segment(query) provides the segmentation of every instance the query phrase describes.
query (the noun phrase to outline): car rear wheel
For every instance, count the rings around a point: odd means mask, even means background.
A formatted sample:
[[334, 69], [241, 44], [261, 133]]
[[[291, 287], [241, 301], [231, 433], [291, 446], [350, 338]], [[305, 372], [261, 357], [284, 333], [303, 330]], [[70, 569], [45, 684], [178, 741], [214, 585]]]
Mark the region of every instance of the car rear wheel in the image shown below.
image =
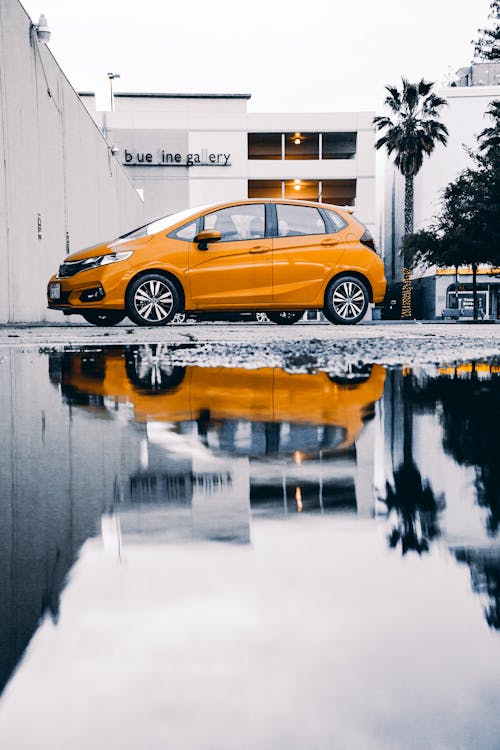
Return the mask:
[[278, 325], [291, 325], [297, 322], [303, 315], [303, 311], [281, 311], [279, 312], [267, 312], [266, 314], [268, 319]]
[[149, 273], [140, 277], [131, 283], [126, 293], [126, 310], [129, 317], [137, 324], [143, 326], [157, 326], [164, 325], [173, 319], [179, 308], [179, 295], [176, 287], [170, 279], [160, 274]]
[[325, 295], [325, 302], [323, 311], [326, 318], [334, 324], [351, 325], [358, 323], [365, 316], [369, 301], [369, 297], [367, 289], [363, 282], [359, 278], [352, 276], [343, 276], [334, 280], [327, 288]]
[[112, 311], [91, 310], [81, 313], [83, 318], [90, 324], [98, 326], [112, 326], [121, 322], [125, 317], [125, 313], [120, 311]]

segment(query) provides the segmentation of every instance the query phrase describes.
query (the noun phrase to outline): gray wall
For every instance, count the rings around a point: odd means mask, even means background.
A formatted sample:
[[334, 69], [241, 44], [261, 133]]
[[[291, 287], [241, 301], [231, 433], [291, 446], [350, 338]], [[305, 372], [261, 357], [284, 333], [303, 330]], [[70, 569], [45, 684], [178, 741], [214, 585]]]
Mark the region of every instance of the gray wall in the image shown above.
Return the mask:
[[[46, 310], [46, 285], [49, 277], [57, 268], [66, 251], [68, 236], [70, 253], [114, 236], [143, 223], [143, 204], [121, 166], [109, 153], [107, 143], [46, 46], [37, 42], [36, 33], [30, 33], [30, 19], [17, 0], [0, 0], [0, 323], [11, 322], [62, 321], [62, 315]], [[38, 237], [38, 216], [41, 222], [41, 238]]]

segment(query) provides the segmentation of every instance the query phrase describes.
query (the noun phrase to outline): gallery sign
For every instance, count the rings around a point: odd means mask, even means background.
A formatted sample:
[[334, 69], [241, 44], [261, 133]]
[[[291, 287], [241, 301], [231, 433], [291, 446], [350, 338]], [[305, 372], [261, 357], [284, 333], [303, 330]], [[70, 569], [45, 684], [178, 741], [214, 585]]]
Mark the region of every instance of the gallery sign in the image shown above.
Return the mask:
[[198, 152], [188, 153], [168, 152], [163, 149], [153, 152], [149, 152], [124, 149], [123, 164], [125, 166], [185, 167], [200, 166], [217, 166], [221, 167], [231, 166], [230, 158], [232, 154], [212, 152], [207, 149], [202, 149]]

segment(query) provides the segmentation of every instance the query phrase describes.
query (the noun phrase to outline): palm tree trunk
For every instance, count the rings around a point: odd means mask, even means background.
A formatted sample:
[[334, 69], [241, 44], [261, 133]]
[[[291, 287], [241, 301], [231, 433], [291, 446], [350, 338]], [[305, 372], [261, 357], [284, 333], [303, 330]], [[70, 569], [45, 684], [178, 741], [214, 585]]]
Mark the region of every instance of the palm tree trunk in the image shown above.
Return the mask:
[[[405, 250], [403, 250], [403, 267], [402, 290], [402, 304], [401, 319], [412, 319], [411, 280], [410, 261]], [[404, 215], [405, 235], [412, 234], [414, 226], [414, 179], [413, 175], [405, 175]]]
[[477, 267], [478, 269], [477, 263], [473, 262], [472, 265], [472, 280], [473, 302], [473, 318], [475, 322], [478, 318], [478, 308], [477, 285]]

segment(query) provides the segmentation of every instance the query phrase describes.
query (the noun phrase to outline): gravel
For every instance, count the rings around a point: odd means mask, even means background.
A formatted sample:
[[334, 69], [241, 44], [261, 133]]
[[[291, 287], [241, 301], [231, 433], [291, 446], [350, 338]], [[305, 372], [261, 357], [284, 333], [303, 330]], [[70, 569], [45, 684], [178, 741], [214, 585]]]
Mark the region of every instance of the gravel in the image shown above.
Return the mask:
[[81, 349], [116, 345], [161, 344], [161, 358], [167, 357], [173, 364], [185, 365], [242, 367], [246, 368], [281, 367], [291, 372], [327, 371], [333, 374], [344, 372], [346, 367], [377, 363], [389, 366], [411, 366], [429, 364], [449, 364], [488, 358], [500, 361], [500, 325], [482, 323], [426, 323], [412, 322], [371, 322], [352, 327], [323, 324], [300, 323], [289, 327], [280, 327], [270, 324], [215, 323], [211, 324], [184, 324], [150, 328], [122, 325], [111, 328], [99, 328], [83, 325], [23, 326], [0, 326], [0, 348], [12, 348], [24, 350], [43, 349]]

